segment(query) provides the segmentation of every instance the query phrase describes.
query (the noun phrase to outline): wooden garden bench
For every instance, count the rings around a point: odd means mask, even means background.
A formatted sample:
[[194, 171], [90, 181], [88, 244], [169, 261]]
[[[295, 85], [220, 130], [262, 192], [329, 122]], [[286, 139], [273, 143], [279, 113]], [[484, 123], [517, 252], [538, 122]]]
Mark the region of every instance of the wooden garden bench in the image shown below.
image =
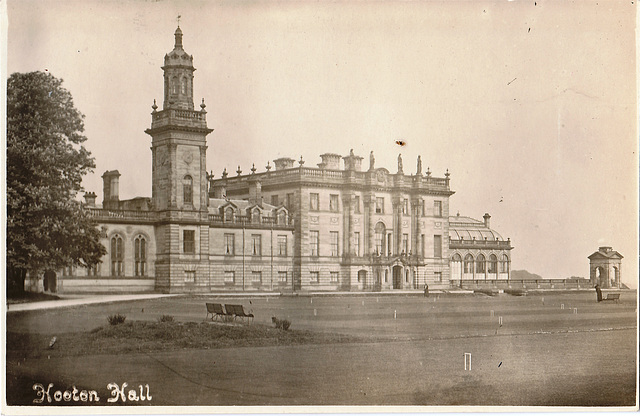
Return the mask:
[[233, 305], [225, 304], [225, 308], [227, 312], [228, 315], [233, 314], [235, 318], [247, 318], [247, 322], [250, 324], [251, 320], [255, 317], [252, 313], [246, 313], [242, 305]]
[[213, 321], [218, 317], [222, 318], [225, 314], [222, 304], [214, 303], [206, 303], [207, 311], [207, 317], [208, 319], [210, 313], [211, 315], [211, 320]]

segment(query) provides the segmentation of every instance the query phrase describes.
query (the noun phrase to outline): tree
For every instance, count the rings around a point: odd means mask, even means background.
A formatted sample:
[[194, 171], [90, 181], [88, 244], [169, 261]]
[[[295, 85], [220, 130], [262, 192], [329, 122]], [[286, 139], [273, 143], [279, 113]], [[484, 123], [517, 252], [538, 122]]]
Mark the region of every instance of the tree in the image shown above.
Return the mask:
[[72, 265], [88, 267], [98, 263], [106, 251], [99, 241], [99, 232], [92, 220], [75, 199], [78, 193], [83, 190], [81, 183], [83, 175], [93, 171], [95, 164], [90, 154], [81, 144], [87, 139], [82, 133], [84, 129], [83, 116], [74, 106], [71, 94], [61, 86], [63, 81], [46, 72], [13, 73], [8, 80], [7, 89], [7, 208], [6, 254], [7, 294], [24, 291], [24, 281], [27, 273], [40, 273], [47, 270], [55, 271]]

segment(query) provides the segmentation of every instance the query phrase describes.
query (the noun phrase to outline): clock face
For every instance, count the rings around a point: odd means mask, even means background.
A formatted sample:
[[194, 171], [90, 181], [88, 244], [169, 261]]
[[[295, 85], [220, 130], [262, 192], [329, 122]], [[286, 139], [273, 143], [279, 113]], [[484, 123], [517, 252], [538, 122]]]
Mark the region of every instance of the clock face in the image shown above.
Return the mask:
[[183, 158], [186, 164], [190, 164], [193, 160], [193, 154], [190, 152], [187, 153], [186, 152]]

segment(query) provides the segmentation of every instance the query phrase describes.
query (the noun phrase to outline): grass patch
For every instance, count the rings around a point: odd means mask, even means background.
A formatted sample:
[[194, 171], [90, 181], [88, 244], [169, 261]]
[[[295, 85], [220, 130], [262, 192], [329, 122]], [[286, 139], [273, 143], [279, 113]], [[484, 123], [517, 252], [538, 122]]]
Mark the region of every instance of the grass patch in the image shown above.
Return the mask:
[[251, 325], [221, 325], [191, 322], [184, 323], [170, 322], [131, 321], [117, 325], [105, 325], [89, 331], [57, 334], [57, 341], [53, 349], [47, 349], [53, 334], [26, 334], [11, 332], [7, 333], [7, 357], [34, 358], [45, 356], [60, 357], [100, 354], [119, 354], [141, 352], [152, 352], [185, 349], [210, 349], [230, 347], [279, 346], [309, 344], [320, 344], [364, 341], [360, 338], [338, 334], [317, 333], [312, 331], [292, 330], [287, 331], [259, 324]]

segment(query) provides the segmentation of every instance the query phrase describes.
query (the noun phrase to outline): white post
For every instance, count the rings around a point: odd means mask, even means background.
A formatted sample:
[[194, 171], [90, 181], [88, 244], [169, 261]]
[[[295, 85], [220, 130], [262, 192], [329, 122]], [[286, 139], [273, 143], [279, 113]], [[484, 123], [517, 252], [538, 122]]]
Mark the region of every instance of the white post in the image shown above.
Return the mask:
[[465, 371], [471, 371], [471, 353], [464, 353], [464, 367]]

